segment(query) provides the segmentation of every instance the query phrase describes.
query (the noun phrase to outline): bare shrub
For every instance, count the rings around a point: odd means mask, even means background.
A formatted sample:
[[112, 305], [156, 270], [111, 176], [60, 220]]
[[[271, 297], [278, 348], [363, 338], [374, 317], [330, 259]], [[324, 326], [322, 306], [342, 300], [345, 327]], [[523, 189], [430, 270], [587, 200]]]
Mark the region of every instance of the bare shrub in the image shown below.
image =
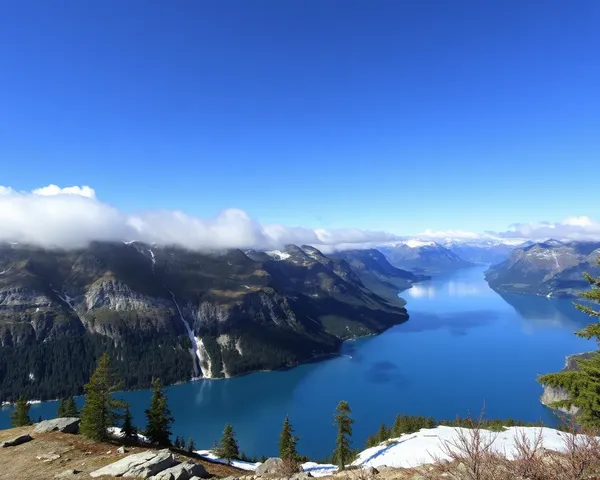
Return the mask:
[[302, 472], [301, 462], [300, 461], [288, 458], [284, 458], [276, 470], [275, 476], [288, 479], [301, 472]]
[[482, 428], [484, 409], [476, 421], [469, 417], [466, 421], [466, 428], [456, 428], [456, 437], [452, 440], [443, 442], [441, 449], [442, 453], [448, 457], [450, 461], [431, 455], [436, 461], [432, 469], [428, 473], [428, 478], [437, 478], [441, 475], [458, 480], [497, 480], [503, 461], [504, 457], [495, 452], [492, 447], [499, 434], [490, 432]]
[[536, 431], [534, 438], [530, 438], [525, 429], [520, 429], [515, 432], [514, 439], [514, 449], [511, 461], [505, 460], [503, 463], [503, 470], [508, 478], [524, 478], [530, 480], [546, 480], [553, 478], [552, 473], [547, 461], [547, 454], [543, 444], [543, 431], [541, 428]]
[[558, 480], [580, 480], [593, 478], [595, 479], [599, 478], [600, 472], [600, 441], [598, 438], [599, 431], [595, 429], [584, 428], [577, 430], [574, 419], [570, 422], [568, 431], [562, 434], [564, 443], [564, 452], [557, 454], [549, 454], [547, 462], [552, 470], [552, 477]]

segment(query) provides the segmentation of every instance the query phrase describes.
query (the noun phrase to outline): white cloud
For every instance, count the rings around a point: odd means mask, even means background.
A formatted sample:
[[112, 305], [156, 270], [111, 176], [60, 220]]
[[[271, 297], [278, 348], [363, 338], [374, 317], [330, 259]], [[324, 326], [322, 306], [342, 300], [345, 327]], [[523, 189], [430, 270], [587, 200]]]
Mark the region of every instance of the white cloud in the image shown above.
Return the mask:
[[558, 240], [600, 240], [600, 222], [585, 216], [580, 217], [570, 217], [560, 222], [550, 223], [552, 222], [520, 223], [511, 225], [507, 231], [496, 233], [500, 238], [524, 238], [534, 240], [542, 240], [550, 238], [554, 238]]
[[77, 195], [89, 198], [95, 198], [95, 190], [87, 186], [75, 186], [63, 188], [58, 187], [57, 185], [52, 184], [45, 187], [39, 188], [32, 191], [33, 194], [38, 195], [49, 196], [65, 194], [72, 195]]
[[93, 240], [114, 241], [125, 241], [134, 240], [165, 245], [177, 245], [192, 249], [243, 248], [278, 248], [288, 243], [309, 244], [327, 249], [336, 248], [338, 244], [352, 245], [354, 249], [367, 242], [384, 242], [398, 237], [387, 233], [348, 229], [327, 230], [277, 225], [261, 225], [242, 210], [234, 209], [225, 210], [214, 219], [203, 219], [178, 211], [151, 211], [128, 215], [97, 199], [94, 189], [87, 186], [60, 188], [54, 184], [28, 192], [18, 192], [11, 188], [0, 186], [0, 241], [10, 241], [52, 247], [74, 248], [84, 246]]

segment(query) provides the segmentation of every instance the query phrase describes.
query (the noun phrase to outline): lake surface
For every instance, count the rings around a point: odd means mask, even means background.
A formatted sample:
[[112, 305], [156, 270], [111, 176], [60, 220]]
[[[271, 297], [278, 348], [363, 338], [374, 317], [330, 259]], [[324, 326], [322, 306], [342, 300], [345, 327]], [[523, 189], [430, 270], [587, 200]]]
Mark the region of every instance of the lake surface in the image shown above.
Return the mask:
[[[354, 446], [362, 448], [367, 436], [375, 432], [381, 422], [391, 423], [397, 413], [431, 416], [450, 419], [458, 415], [479, 414], [485, 402], [485, 416], [489, 418], [516, 418], [527, 421], [556, 422], [552, 412], [538, 402], [543, 388], [536, 382], [536, 375], [561, 369], [567, 355], [595, 349], [595, 342], [578, 338], [572, 333], [590, 322], [590, 318], [575, 309], [571, 301], [519, 295], [499, 295], [489, 288], [483, 277], [484, 268], [474, 268], [424, 282], [401, 294], [406, 300], [411, 320], [380, 335], [345, 343], [340, 356], [284, 371], [262, 372], [227, 380], [199, 381], [168, 387], [169, 404], [176, 420], [172, 434], [194, 438], [197, 448], [210, 448], [228, 422], [235, 428], [242, 450], [250, 455], [275, 455], [282, 421], [288, 413], [299, 438], [298, 450], [314, 459], [323, 458], [333, 450], [335, 435], [332, 415], [339, 400], [348, 400], [353, 411], [354, 425]], [[118, 395], [131, 403], [136, 425], [144, 426], [144, 411], [150, 400], [150, 391], [133, 391]], [[31, 407], [31, 419], [55, 417], [57, 402], [45, 402]], [[0, 411], [0, 429], [9, 426], [9, 409]]]

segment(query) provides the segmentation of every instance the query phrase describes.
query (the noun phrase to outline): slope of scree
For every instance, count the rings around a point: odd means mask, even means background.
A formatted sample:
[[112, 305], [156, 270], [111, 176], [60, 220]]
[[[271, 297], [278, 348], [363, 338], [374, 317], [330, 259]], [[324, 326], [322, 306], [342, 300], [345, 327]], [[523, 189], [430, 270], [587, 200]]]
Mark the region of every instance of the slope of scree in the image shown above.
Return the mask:
[[63, 251], [5, 244], [0, 249], [0, 401], [13, 399], [19, 394], [42, 399], [80, 393], [101, 352], [108, 349], [127, 388], [147, 387], [155, 375], [168, 384], [194, 377], [228, 377], [254, 371], [295, 365], [316, 356], [336, 352], [344, 339], [380, 332], [408, 318], [405, 309], [368, 289], [345, 259], [327, 257], [315, 248], [290, 245], [277, 252], [244, 252], [237, 250], [203, 253], [172, 247], [162, 248], [134, 242], [127, 243], [94, 242], [84, 249]]

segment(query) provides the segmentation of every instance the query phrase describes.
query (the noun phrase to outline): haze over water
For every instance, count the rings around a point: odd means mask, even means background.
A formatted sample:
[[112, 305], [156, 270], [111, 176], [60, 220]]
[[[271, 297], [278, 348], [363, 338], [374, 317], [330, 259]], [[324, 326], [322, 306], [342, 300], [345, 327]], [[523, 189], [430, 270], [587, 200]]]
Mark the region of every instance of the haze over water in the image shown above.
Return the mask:
[[[401, 294], [407, 301], [410, 320], [379, 335], [345, 343], [340, 356], [284, 371], [261, 372], [234, 379], [192, 382], [167, 388], [170, 406], [176, 420], [173, 435], [194, 438], [197, 448], [209, 448], [220, 435], [225, 423], [231, 423], [236, 430], [242, 450], [249, 455], [276, 455], [278, 437], [283, 419], [288, 412], [300, 440], [298, 449], [315, 460], [331, 453], [334, 442], [333, 412], [339, 400], [349, 400], [356, 422], [354, 426], [354, 447], [362, 448], [367, 435], [375, 432], [381, 422], [391, 423], [397, 413], [449, 418], [470, 413], [478, 415], [485, 401], [486, 418], [515, 418], [527, 421], [556, 422], [553, 414], [538, 402], [543, 388], [536, 382], [536, 375], [563, 368], [566, 355], [596, 349], [595, 343], [577, 337], [572, 333], [590, 322], [589, 318], [574, 308], [571, 301], [519, 295], [501, 296], [490, 289], [482, 276], [485, 268], [474, 268], [424, 282]], [[131, 403], [136, 425], [144, 426], [144, 409], [149, 405], [150, 391], [132, 391], [119, 395]], [[54, 417], [56, 413], [56, 401], [31, 406], [31, 419]], [[9, 426], [9, 408], [0, 411], [0, 429]]]

